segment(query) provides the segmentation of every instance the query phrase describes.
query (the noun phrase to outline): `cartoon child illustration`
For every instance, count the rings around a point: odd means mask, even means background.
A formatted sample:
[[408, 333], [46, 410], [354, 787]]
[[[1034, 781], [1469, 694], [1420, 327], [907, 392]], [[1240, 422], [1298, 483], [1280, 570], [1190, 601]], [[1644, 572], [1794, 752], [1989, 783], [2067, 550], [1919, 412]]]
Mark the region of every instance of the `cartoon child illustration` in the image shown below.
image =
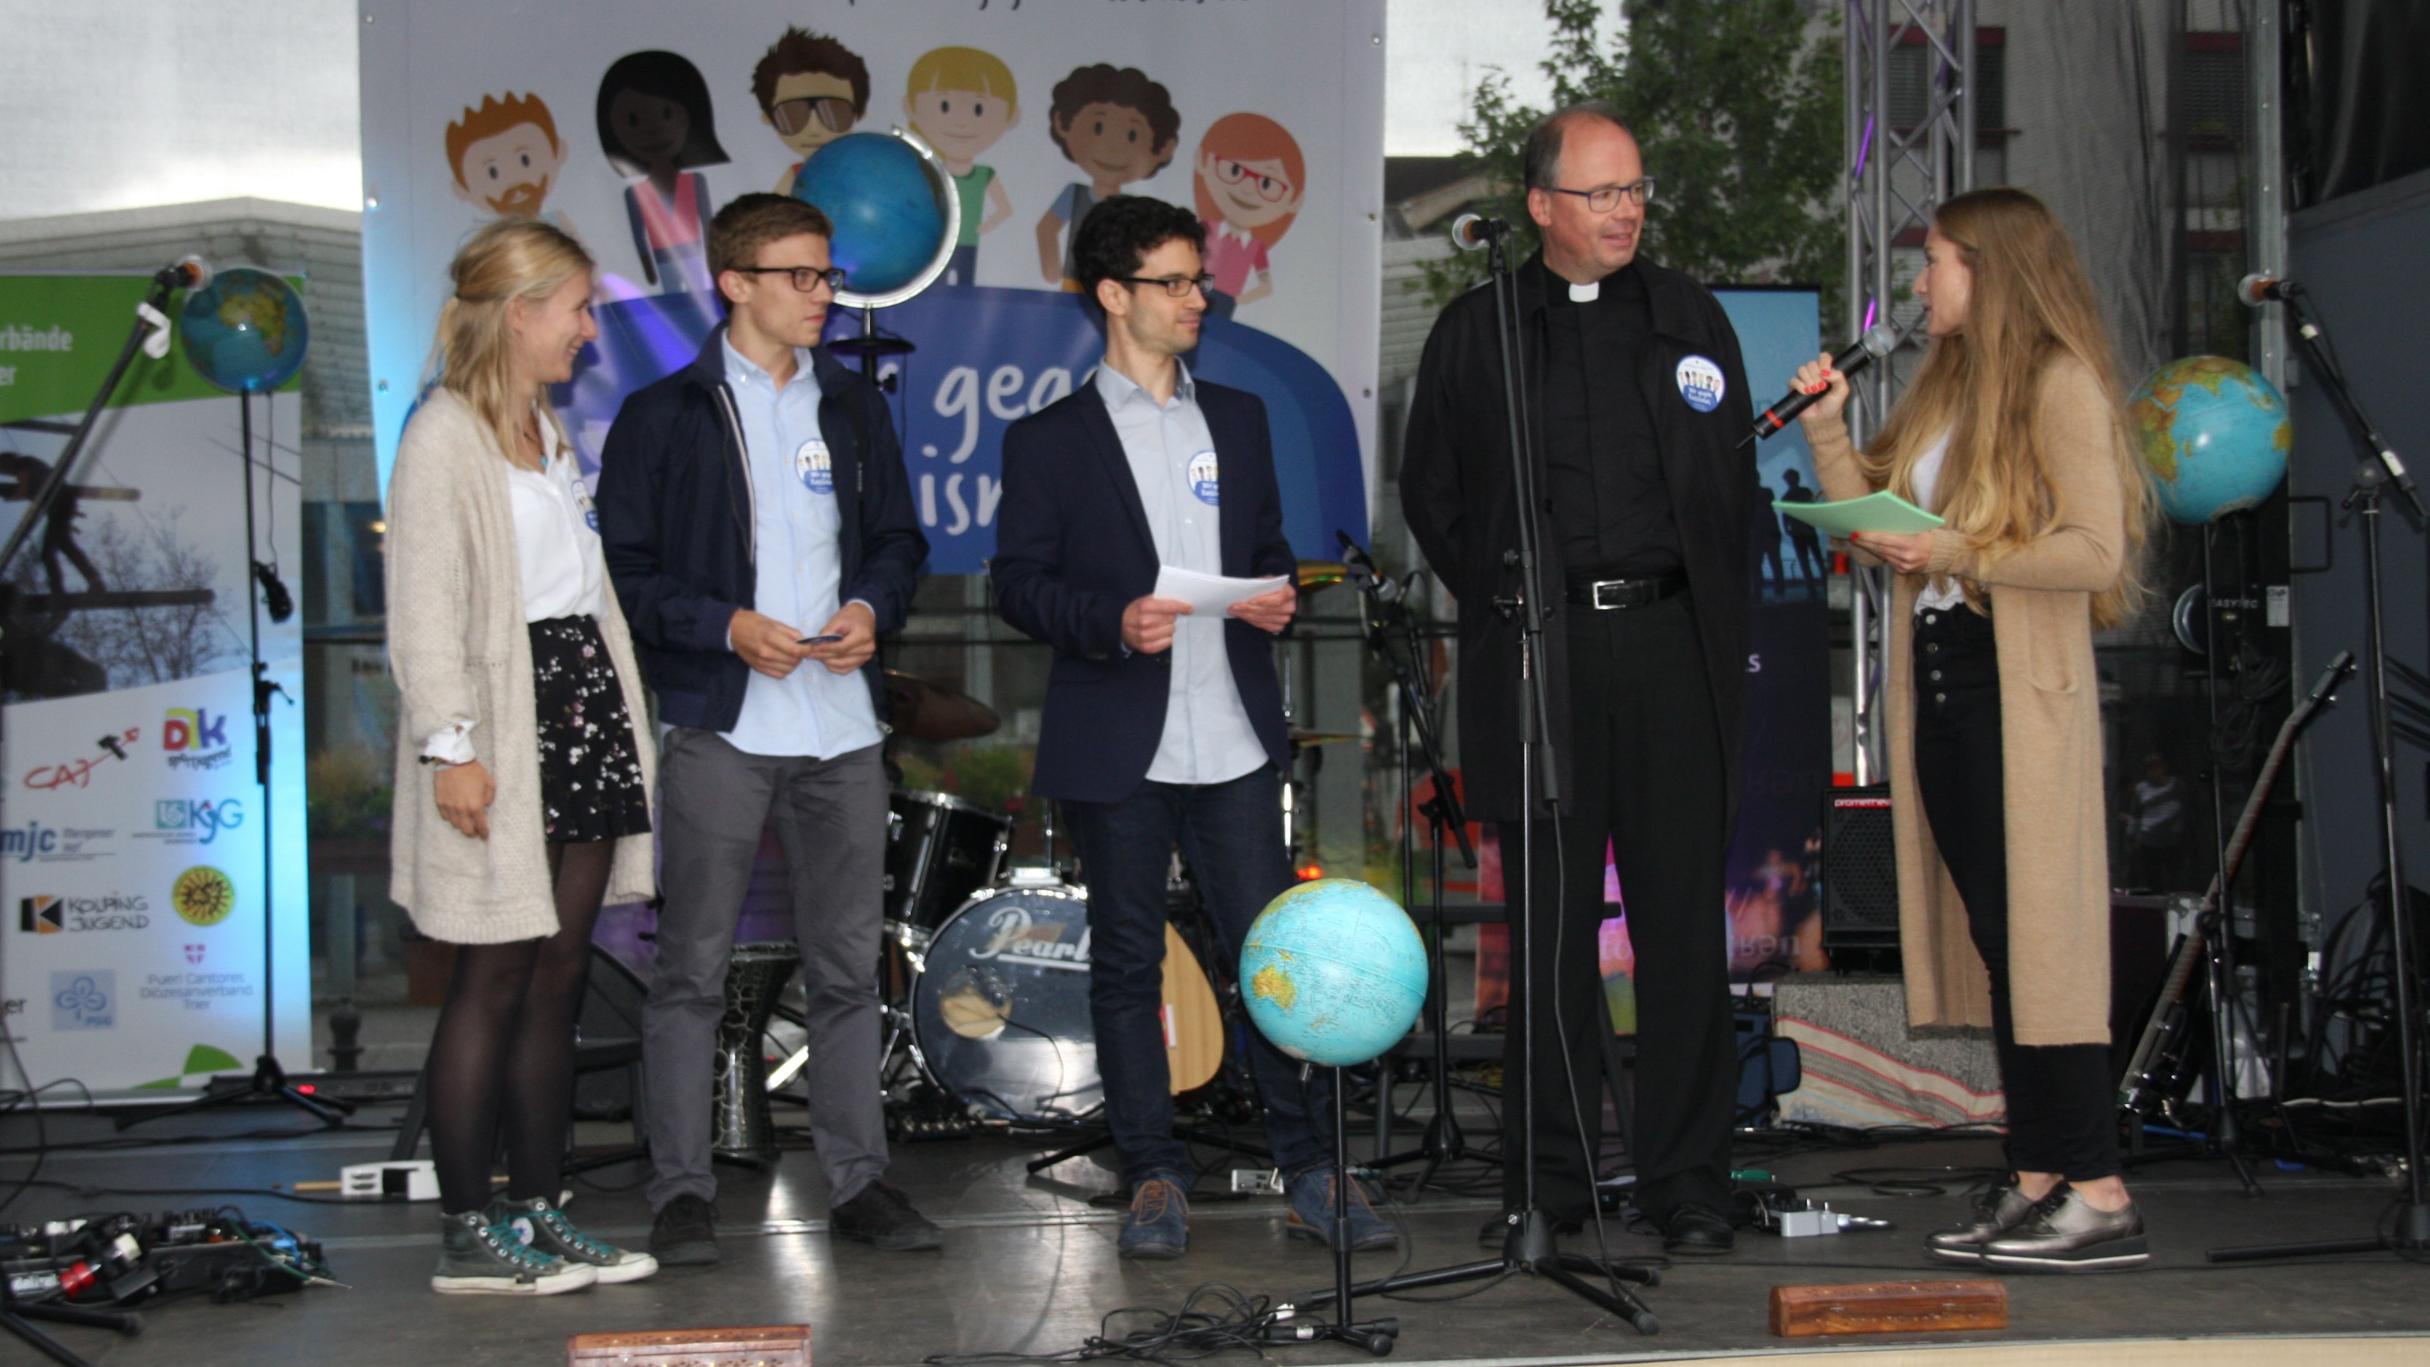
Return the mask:
[[619, 173], [632, 180], [625, 193], [631, 232], [645, 280], [664, 293], [711, 292], [705, 252], [706, 226], [713, 206], [705, 177], [694, 168], [725, 163], [729, 158], [716, 138], [706, 80], [688, 60], [670, 51], [649, 50], [627, 54], [612, 64], [602, 78], [596, 101], [596, 122], [603, 153]]
[[1202, 138], [1195, 161], [1194, 204], [1207, 229], [1206, 270], [1215, 277], [1215, 291], [1245, 306], [1274, 292], [1268, 253], [1289, 229], [1303, 201], [1306, 163], [1298, 143], [1282, 125], [1258, 113], [1236, 112], [1217, 120]]
[[1036, 233], [1041, 273], [1046, 281], [1073, 293], [1080, 289], [1067, 245], [1059, 251], [1057, 238], [1074, 236], [1080, 221], [1097, 200], [1115, 195], [1127, 184], [1148, 179], [1170, 162], [1177, 147], [1180, 117], [1166, 88], [1135, 68], [1118, 68], [1102, 63], [1078, 68], [1054, 87], [1049, 114], [1050, 134], [1060, 149], [1090, 179], [1067, 186], [1038, 221]]
[[790, 194], [803, 161], [821, 147], [850, 132], [866, 112], [871, 82], [864, 60], [833, 38], [790, 26], [753, 69], [752, 89], [765, 121], [800, 159], [789, 166], [774, 189], [777, 194]]
[[[566, 155], [549, 108], [537, 95], [509, 93], [502, 96], [484, 95], [478, 107], [467, 106], [445, 131], [445, 146], [457, 196], [478, 208], [503, 217], [537, 217]], [[571, 232], [562, 214], [549, 214], [550, 221]]]
[[936, 151], [953, 178], [961, 203], [960, 235], [943, 283], [951, 285], [974, 285], [978, 239], [1010, 217], [1013, 207], [993, 168], [975, 162], [1018, 121], [1017, 88], [1007, 64], [988, 52], [969, 47], [949, 46], [930, 50], [912, 63], [904, 106], [912, 129]]

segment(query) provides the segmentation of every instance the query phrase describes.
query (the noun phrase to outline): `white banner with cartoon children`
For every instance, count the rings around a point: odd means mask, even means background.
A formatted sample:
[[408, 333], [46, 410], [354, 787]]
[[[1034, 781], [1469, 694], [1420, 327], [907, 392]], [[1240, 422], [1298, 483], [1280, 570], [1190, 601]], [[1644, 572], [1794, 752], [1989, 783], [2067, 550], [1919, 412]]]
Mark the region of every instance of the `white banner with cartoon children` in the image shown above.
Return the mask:
[[376, 429], [383, 475], [423, 382], [449, 258], [466, 234], [493, 215], [540, 215], [575, 234], [601, 264], [600, 337], [559, 399], [590, 470], [623, 395], [689, 361], [720, 316], [704, 260], [708, 219], [743, 191], [792, 192], [806, 162], [839, 137], [906, 127], [932, 147], [951, 176], [961, 214], [949, 268], [936, 286], [876, 318], [917, 350], [889, 362], [914, 496], [932, 546], [931, 573], [977, 573], [992, 550], [1002, 428], [1067, 392], [1103, 349], [1101, 335], [1068, 284], [1071, 230], [1097, 200], [1128, 192], [1193, 206], [1205, 224], [1217, 298], [1192, 367], [1260, 395], [1268, 406], [1291, 540], [1305, 558], [1333, 559], [1337, 528], [1364, 540], [1373, 479], [1379, 326], [1384, 6], [1381, 0], [1226, 0], [1198, 5], [1156, 0], [806, 0], [736, 3], [682, 13], [650, 0], [599, 0], [574, 14], [555, 8], [363, 0], [361, 33], [367, 304]]

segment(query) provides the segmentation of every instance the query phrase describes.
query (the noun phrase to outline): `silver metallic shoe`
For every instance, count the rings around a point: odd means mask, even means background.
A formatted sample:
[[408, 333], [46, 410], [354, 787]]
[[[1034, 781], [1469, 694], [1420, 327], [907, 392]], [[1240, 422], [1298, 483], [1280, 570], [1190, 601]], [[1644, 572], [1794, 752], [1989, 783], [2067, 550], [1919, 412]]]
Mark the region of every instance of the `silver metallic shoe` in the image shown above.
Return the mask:
[[2014, 1227], [1981, 1245], [1981, 1259], [1986, 1265], [2002, 1268], [2065, 1272], [2114, 1270], [2143, 1265], [2149, 1258], [2144, 1226], [2137, 1208], [2131, 1203], [2115, 1212], [2093, 1209], [2074, 1188], [2062, 1185], [2044, 1198]]
[[2013, 1174], [2003, 1184], [1978, 1193], [1968, 1220], [1964, 1223], [1942, 1229], [1928, 1236], [1925, 1247], [1928, 1255], [1940, 1260], [1973, 1264], [1981, 1262], [1981, 1246], [2011, 1229], [2033, 1209], [2036, 1203], [2024, 1197]]

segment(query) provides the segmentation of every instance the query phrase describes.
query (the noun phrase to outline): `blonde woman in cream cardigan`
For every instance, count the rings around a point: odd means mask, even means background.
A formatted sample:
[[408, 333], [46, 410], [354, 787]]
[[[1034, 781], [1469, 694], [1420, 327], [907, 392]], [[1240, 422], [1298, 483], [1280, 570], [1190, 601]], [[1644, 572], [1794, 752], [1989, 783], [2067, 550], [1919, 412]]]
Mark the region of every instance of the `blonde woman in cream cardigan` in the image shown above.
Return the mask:
[[1824, 356], [1797, 371], [1799, 387], [1822, 396], [1801, 417], [1826, 497], [1839, 500], [1886, 488], [1942, 515], [1946, 525], [1920, 535], [1858, 534], [1855, 547], [1897, 570], [1890, 624], [1888, 707], [1895, 852], [1910, 1015], [1915, 1024], [1991, 1026], [2007, 1091], [2011, 1178], [1980, 1199], [1970, 1220], [1927, 1239], [1931, 1257], [2004, 1268], [2073, 1271], [2130, 1268], [2148, 1259], [2144, 1225], [2121, 1180], [2108, 1061], [2108, 887], [2103, 772], [2092, 630], [2123, 621], [2141, 590], [2136, 568], [2153, 502], [2127, 436], [2112, 355], [2075, 249], [2048, 209], [2028, 193], [2000, 187], [1957, 196], [1939, 207], [1914, 292], [1927, 308], [1927, 358], [1877, 438], [1858, 452], [1842, 419], [1848, 384]]
[[[569, 442], [543, 391], [570, 378], [578, 353], [592, 338], [593, 262], [569, 236], [538, 220], [507, 219], [476, 231], [456, 257], [438, 335], [439, 378], [406, 426], [390, 487], [387, 541], [391, 667], [401, 694], [391, 888], [422, 933], [457, 946], [454, 970], [424, 1079], [442, 1203], [443, 1249], [431, 1286], [441, 1293], [551, 1294], [650, 1276], [655, 1261], [581, 1233], [556, 1206], [571, 1099], [573, 1038], [593, 924], [604, 899], [640, 900], [653, 894], [650, 799], [655, 763], [638, 672]], [[510, 1185], [493, 1200], [490, 1167], [503, 1134]]]

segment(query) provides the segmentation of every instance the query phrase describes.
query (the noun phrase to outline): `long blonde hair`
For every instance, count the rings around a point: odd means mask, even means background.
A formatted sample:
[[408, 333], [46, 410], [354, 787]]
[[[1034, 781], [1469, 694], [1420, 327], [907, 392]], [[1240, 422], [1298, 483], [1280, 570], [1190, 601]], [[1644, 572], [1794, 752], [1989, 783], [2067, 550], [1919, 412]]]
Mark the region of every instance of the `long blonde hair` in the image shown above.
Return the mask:
[[[441, 310], [436, 341], [437, 383], [461, 398], [491, 430], [507, 460], [518, 461], [522, 417], [512, 375], [513, 337], [507, 322], [509, 302], [521, 298], [536, 306], [577, 275], [594, 271], [595, 261], [570, 235], [543, 221], [527, 218], [502, 218], [474, 232], [448, 267], [454, 289]], [[538, 404], [562, 445], [569, 445], [563, 424], [543, 394]]]
[[[2141, 554], [2150, 532], [2155, 502], [2129, 433], [2113, 354], [2086, 273], [2063, 227], [2041, 200], [2022, 190], [2003, 187], [1968, 192], [1939, 205], [1934, 226], [1959, 251], [1973, 276], [1962, 330], [1933, 340], [1922, 367], [1860, 459], [1871, 483], [1913, 498], [1913, 467], [1945, 431], [1950, 441], [1936, 484], [1942, 517], [1979, 552], [1997, 556], [2033, 541], [2065, 517], [2032, 421], [2041, 384], [2051, 363], [2071, 357], [2091, 372], [2101, 386], [2113, 427], [2112, 455], [2125, 518], [2125, 550], [2119, 579], [2093, 596], [2092, 615], [2096, 627], [2113, 627], [2131, 615], [2145, 593]], [[1967, 584], [1969, 601], [1980, 602], [1980, 586]]]

